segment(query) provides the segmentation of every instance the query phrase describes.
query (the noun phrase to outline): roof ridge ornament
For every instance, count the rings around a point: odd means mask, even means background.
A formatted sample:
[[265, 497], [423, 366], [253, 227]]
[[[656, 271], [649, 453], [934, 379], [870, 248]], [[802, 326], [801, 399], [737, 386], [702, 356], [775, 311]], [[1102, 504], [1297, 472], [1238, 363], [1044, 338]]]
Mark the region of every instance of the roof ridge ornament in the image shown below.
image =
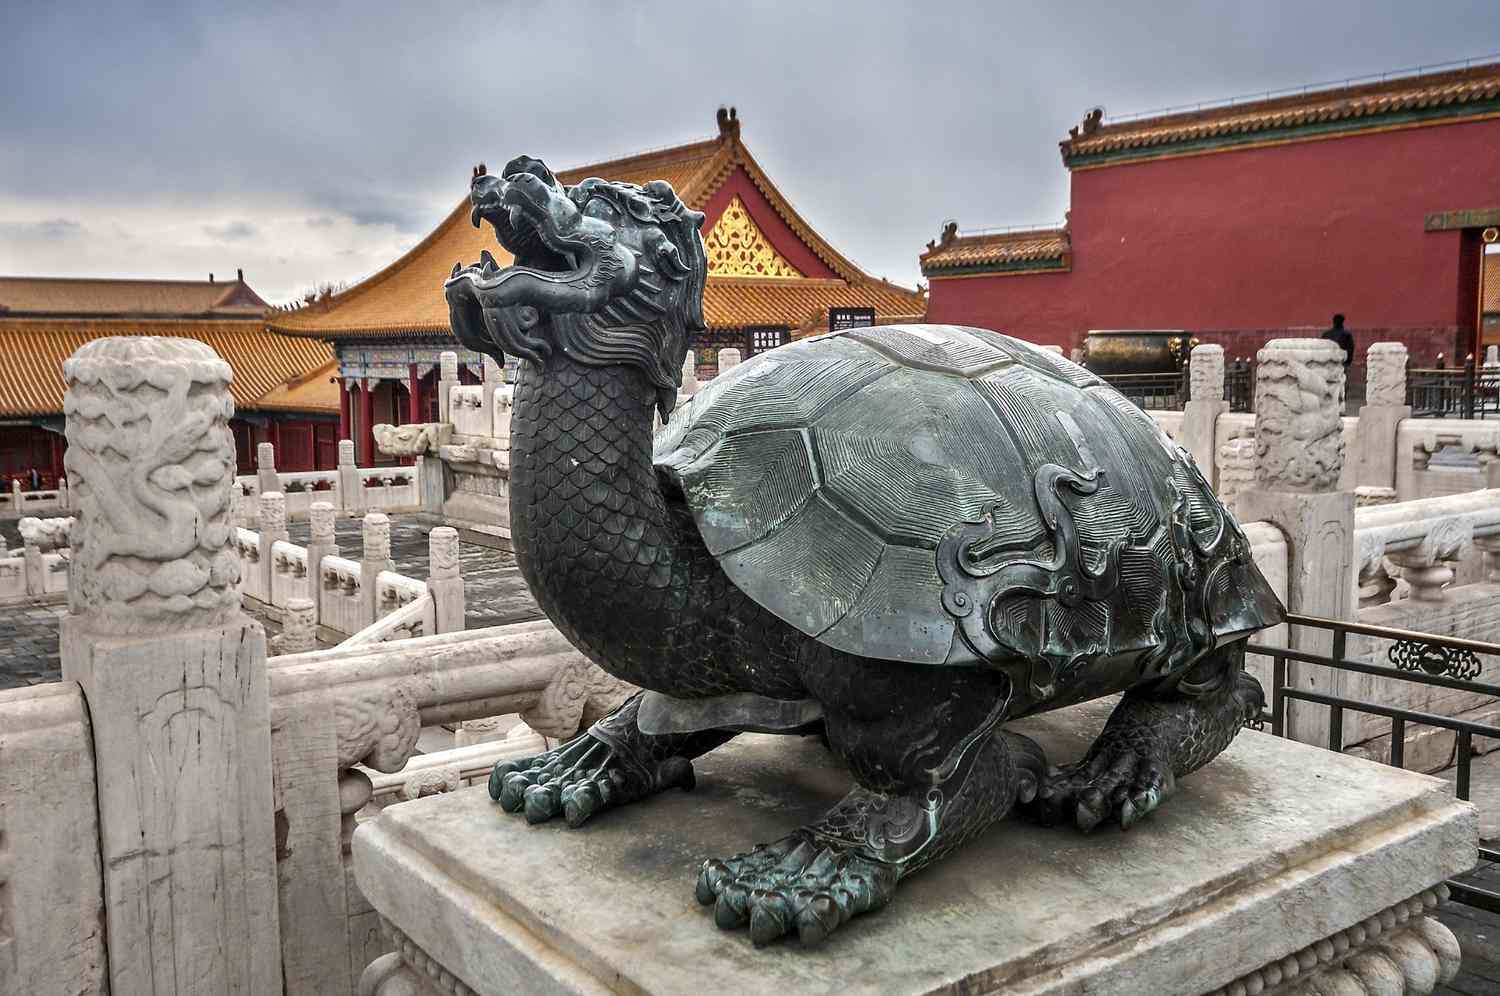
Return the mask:
[[740, 123], [737, 117], [737, 109], [732, 106], [727, 108], [722, 106], [717, 111], [716, 118], [720, 137], [737, 142], [740, 137]]

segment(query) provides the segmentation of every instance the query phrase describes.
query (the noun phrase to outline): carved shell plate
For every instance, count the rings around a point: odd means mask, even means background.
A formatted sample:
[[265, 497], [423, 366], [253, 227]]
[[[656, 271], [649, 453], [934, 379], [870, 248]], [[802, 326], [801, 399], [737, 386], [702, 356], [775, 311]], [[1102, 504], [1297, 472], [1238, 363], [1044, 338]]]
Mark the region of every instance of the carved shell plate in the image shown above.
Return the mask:
[[799, 341], [755, 357], [705, 385], [656, 437], [657, 469], [681, 490], [709, 550], [740, 589], [783, 620], [831, 647], [860, 656], [925, 664], [1018, 666], [1043, 698], [1090, 662], [1126, 659], [1163, 674], [1186, 665], [1223, 639], [1279, 622], [1283, 609], [1252, 562], [1244, 535], [1188, 457], [1143, 413], [1098, 377], [1055, 354], [989, 330], [911, 324], [854, 329]]

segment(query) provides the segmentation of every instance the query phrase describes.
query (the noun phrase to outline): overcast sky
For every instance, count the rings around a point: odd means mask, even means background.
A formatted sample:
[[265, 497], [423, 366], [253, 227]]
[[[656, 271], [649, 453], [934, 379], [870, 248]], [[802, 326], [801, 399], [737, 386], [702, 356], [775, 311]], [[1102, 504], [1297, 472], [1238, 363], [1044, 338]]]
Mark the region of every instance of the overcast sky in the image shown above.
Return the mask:
[[716, 106], [735, 104], [748, 146], [804, 217], [867, 271], [911, 285], [918, 279], [916, 256], [950, 216], [965, 229], [1061, 220], [1069, 186], [1055, 145], [1091, 105], [1117, 115], [1500, 52], [1500, 1], [1365, 2], [944, 3], [835, 4], [794, 0], [760, 3], [423, 3], [385, 10], [383, 3], [249, 4], [24, 3], [4, 0], [0, 31], [0, 274], [203, 278], [243, 267], [253, 288], [279, 302], [323, 281], [355, 281], [377, 270], [425, 235], [466, 192], [470, 166], [527, 153], [562, 168], [713, 136]]

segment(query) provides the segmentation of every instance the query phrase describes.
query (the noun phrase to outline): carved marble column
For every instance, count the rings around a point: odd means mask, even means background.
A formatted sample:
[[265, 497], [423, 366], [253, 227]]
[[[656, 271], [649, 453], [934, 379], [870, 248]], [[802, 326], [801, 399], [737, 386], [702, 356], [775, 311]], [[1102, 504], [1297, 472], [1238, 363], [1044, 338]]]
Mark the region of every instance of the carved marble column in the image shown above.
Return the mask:
[[321, 566], [325, 557], [340, 555], [335, 530], [335, 509], [330, 502], [316, 501], [309, 506], [310, 538], [307, 547], [307, 565], [310, 595], [314, 603], [314, 622], [321, 622], [320, 594], [322, 573]]
[[492, 424], [492, 432], [496, 442], [496, 449], [508, 453], [510, 445], [510, 432], [514, 395], [513, 386], [502, 384], [496, 386], [491, 393], [493, 407]]
[[274, 445], [269, 442], [262, 442], [257, 445], [257, 473], [258, 489], [261, 494], [281, 491], [278, 473], [275, 466], [275, 454]]
[[438, 408], [437, 417], [440, 423], [451, 422], [450, 399], [452, 388], [459, 386], [458, 359], [455, 351], [442, 351], [439, 356]]
[[1409, 354], [1402, 343], [1382, 342], [1373, 344], [1367, 350], [1367, 398], [1359, 413], [1355, 484], [1362, 486], [1392, 488], [1396, 487], [1397, 471], [1396, 437], [1400, 422], [1411, 416], [1411, 408], [1406, 403], [1406, 370]]
[[465, 595], [464, 582], [460, 572], [460, 547], [458, 532], [451, 527], [441, 526], [433, 529], [429, 535], [429, 567], [428, 590], [434, 602], [436, 633], [461, 632], [465, 627]]
[[[1354, 619], [1356, 608], [1356, 579], [1354, 573], [1354, 495], [1336, 490], [1344, 461], [1340, 400], [1344, 391], [1343, 351], [1333, 342], [1320, 339], [1283, 339], [1270, 341], [1258, 354], [1255, 410], [1256, 469], [1254, 485], [1236, 500], [1236, 515], [1243, 521], [1267, 520], [1287, 534], [1288, 559], [1288, 608], [1291, 612], [1335, 619]], [[1289, 702], [1287, 731], [1301, 741], [1326, 743], [1327, 709]], [[1294, 626], [1289, 641], [1292, 648], [1326, 654], [1332, 651], [1332, 633]], [[1327, 669], [1293, 663], [1288, 665], [1288, 687], [1327, 690]]]
[[78, 682], [88, 704], [94, 745], [111, 990], [116, 993], [279, 993], [281, 985], [265, 634], [239, 607], [239, 564], [227, 516], [235, 469], [229, 366], [206, 345], [186, 338], [95, 339], [64, 363], [67, 471], [74, 482], [79, 515], [73, 538], [68, 616], [61, 623], [63, 680]]
[[288, 600], [283, 616], [281, 635], [273, 638], [272, 655], [282, 655], [309, 652], [317, 649], [316, 636], [316, 621], [313, 601], [305, 598], [293, 598]]
[[1225, 378], [1224, 350], [1214, 343], [1195, 346], [1190, 357], [1190, 398], [1184, 408], [1182, 431], [1182, 444], [1193, 457], [1201, 472], [1214, 488], [1219, 486], [1216, 456], [1216, 432], [1218, 417], [1229, 411], [1229, 403], [1224, 400]]
[[481, 423], [493, 437], [496, 433], [496, 401], [495, 397], [497, 390], [505, 385], [504, 370], [492, 357], [485, 355], [483, 359], [483, 372], [481, 398]]
[[357, 472], [356, 453], [355, 442], [351, 439], [345, 439], [338, 442], [338, 489], [341, 509], [347, 515], [358, 515], [364, 510], [363, 488]]
[[699, 388], [696, 372], [696, 355], [694, 350], [689, 348], [684, 359], [681, 372], [681, 384], [678, 395], [685, 397], [690, 397], [696, 393]]
[[741, 352], [738, 348], [729, 347], [718, 350], [718, 373], [723, 374], [734, 368], [742, 361]]
[[360, 628], [368, 626], [378, 618], [379, 606], [379, 587], [377, 583], [378, 574], [383, 571], [395, 571], [395, 565], [391, 556], [390, 521], [386, 514], [372, 512], [365, 515], [362, 523], [361, 586], [362, 598]]
[[265, 591], [269, 594], [272, 590], [273, 577], [276, 567], [272, 549], [275, 542], [289, 540], [285, 496], [279, 491], [261, 492], [258, 498], [258, 566], [265, 576]]

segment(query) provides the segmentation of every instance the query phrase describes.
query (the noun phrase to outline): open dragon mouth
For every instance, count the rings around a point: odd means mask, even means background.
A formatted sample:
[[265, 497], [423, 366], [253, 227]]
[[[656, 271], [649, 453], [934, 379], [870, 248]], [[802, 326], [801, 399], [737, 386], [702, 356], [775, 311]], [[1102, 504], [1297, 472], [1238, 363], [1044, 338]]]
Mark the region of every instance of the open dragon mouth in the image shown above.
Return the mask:
[[[540, 164], [535, 164], [541, 175], [527, 168], [516, 169], [502, 179], [483, 174], [476, 176], [471, 194], [471, 223], [478, 227], [487, 221], [494, 227], [499, 243], [514, 256], [515, 267], [550, 275], [581, 275], [575, 241], [560, 232], [555, 200], [567, 198], [555, 185], [556, 181]], [[486, 279], [499, 276], [492, 264], [483, 275]]]

